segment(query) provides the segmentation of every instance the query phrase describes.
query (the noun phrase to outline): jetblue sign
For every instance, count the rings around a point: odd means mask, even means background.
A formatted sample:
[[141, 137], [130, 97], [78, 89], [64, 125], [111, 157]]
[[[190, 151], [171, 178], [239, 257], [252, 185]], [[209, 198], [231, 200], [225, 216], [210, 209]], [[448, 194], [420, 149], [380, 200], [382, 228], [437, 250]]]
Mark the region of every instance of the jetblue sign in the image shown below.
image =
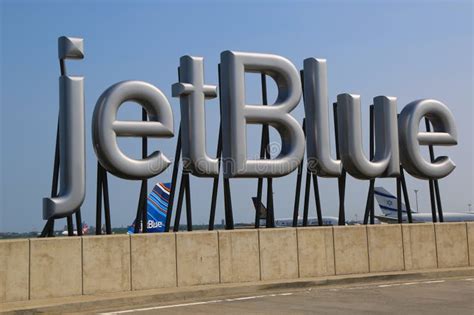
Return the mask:
[[[283, 177], [295, 170], [302, 161], [306, 149], [310, 170], [323, 177], [339, 177], [343, 168], [351, 175], [360, 179], [370, 179], [378, 177], [395, 177], [400, 175], [400, 163], [413, 176], [424, 179], [435, 179], [448, 176], [456, 166], [449, 157], [441, 156], [433, 162], [425, 160], [420, 152], [420, 145], [457, 145], [456, 125], [452, 113], [445, 104], [433, 99], [416, 100], [406, 105], [397, 118], [397, 98], [390, 96], [378, 96], [373, 99], [375, 120], [375, 155], [371, 161], [363, 152], [360, 95], [342, 94], [337, 96], [337, 108], [340, 160], [332, 158], [330, 150], [326, 60], [310, 58], [304, 60], [303, 91], [299, 72], [289, 60], [279, 55], [228, 51], [221, 53], [220, 87], [205, 82], [202, 57], [181, 56], [179, 67], [180, 81], [171, 85], [172, 95], [180, 99], [182, 151], [185, 169], [196, 176], [213, 177], [219, 173], [218, 159], [208, 156], [205, 144], [205, 101], [219, 96], [222, 104], [221, 115], [223, 135], [223, 169], [225, 177]], [[149, 83], [140, 81], [122, 81], [106, 89], [98, 100], [93, 114], [92, 133], [94, 149], [100, 163], [108, 172], [125, 179], [139, 180], [153, 177], [163, 172], [171, 163], [168, 157], [158, 150], [143, 159], [133, 159], [122, 152], [117, 143], [117, 137], [138, 137], [169, 138], [174, 136], [173, 115], [169, 101], [161, 90]], [[59, 196], [43, 200], [43, 219], [64, 217], [80, 207], [85, 197], [84, 77], [62, 75], [59, 80], [60, 96], [60, 125], [61, 183]], [[281, 151], [276, 158], [263, 160], [247, 159], [246, 124], [268, 124], [278, 131], [282, 140]], [[270, 106], [258, 106], [245, 104], [245, 73], [264, 73], [274, 79], [278, 90], [276, 102]], [[116, 118], [120, 106], [126, 102], [135, 102], [145, 107], [149, 121], [121, 121]], [[60, 58], [82, 58], [82, 39], [63, 37], [60, 43]], [[301, 101], [303, 95], [306, 120], [306, 139], [301, 127], [291, 114]], [[420, 120], [426, 116], [433, 125], [434, 132], [419, 132]]]

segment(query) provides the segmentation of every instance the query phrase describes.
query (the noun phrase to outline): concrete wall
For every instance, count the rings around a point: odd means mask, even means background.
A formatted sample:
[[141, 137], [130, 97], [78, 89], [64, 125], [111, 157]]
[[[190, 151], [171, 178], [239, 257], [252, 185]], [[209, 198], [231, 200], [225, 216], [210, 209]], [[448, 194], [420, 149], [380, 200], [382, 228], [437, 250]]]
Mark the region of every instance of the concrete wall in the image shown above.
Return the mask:
[[297, 248], [296, 229], [292, 228], [283, 228], [279, 229], [265, 229], [259, 230], [260, 258], [261, 280], [267, 280], [290, 279], [298, 278], [298, 267]]
[[333, 228], [334, 232], [335, 272], [339, 275], [347, 274], [368, 273], [369, 271], [369, 260], [368, 255], [367, 232], [366, 226], [338, 226]]
[[131, 268], [132, 290], [139, 290], [160, 288], [167, 287], [175, 287], [177, 282], [176, 269], [176, 235], [173, 233], [156, 234], [136, 234], [131, 236]]
[[4, 240], [0, 241], [0, 303], [3, 302], [27, 300], [29, 299], [29, 239], [24, 240]]
[[297, 228], [298, 253], [300, 277], [313, 277], [335, 275], [334, 256], [334, 246], [333, 231], [332, 227], [306, 227], [306, 228]]
[[402, 225], [405, 266], [406, 270], [432, 269], [437, 268], [437, 260], [436, 241], [434, 225], [422, 223], [420, 224], [404, 224]]
[[187, 286], [219, 283], [219, 262], [218, 239], [217, 231], [211, 232], [195, 232], [191, 233], [183, 232], [176, 233], [177, 269], [177, 282], [178, 286]]
[[82, 242], [81, 238], [73, 237], [67, 238], [49, 238], [31, 239], [30, 244], [30, 298], [34, 299], [60, 297], [73, 296], [82, 294]]
[[403, 246], [401, 225], [395, 224], [393, 225], [377, 225], [367, 226], [368, 240], [369, 268], [371, 272], [378, 272], [399, 271], [404, 270]]
[[258, 230], [238, 230], [234, 231], [218, 231], [220, 271], [220, 283], [236, 283], [241, 282], [256, 281], [260, 280], [260, 264], [259, 241]]
[[466, 223], [439, 223], [435, 225], [436, 240], [438, 257], [438, 268], [461, 267], [469, 266], [467, 235], [467, 227]]
[[106, 236], [97, 236], [83, 237], [83, 294], [89, 294], [126, 291], [131, 290], [130, 245], [130, 237], [127, 235], [110, 235]]
[[168, 233], [162, 234], [96, 236], [21, 240], [0, 240], [0, 303], [24, 300], [138, 290], [210, 284], [317, 277], [361, 273], [474, 266], [474, 223], [453, 223], [427, 224], [327, 227], [287, 228], [274, 229]]

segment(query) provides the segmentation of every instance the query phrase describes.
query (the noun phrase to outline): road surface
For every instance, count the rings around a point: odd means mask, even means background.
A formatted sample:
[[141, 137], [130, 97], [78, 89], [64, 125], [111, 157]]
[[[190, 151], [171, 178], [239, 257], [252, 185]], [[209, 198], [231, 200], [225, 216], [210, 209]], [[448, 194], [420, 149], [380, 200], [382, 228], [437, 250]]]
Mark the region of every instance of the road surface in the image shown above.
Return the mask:
[[168, 304], [135, 305], [119, 309], [97, 310], [97, 313], [106, 314], [224, 314], [313, 314], [317, 313], [326, 314], [378, 314], [382, 313], [399, 314], [474, 314], [474, 278], [463, 277], [432, 280], [424, 280], [408, 282], [387, 282], [375, 284], [320, 287], [306, 289], [271, 292], [255, 296], [244, 296], [199, 300]]

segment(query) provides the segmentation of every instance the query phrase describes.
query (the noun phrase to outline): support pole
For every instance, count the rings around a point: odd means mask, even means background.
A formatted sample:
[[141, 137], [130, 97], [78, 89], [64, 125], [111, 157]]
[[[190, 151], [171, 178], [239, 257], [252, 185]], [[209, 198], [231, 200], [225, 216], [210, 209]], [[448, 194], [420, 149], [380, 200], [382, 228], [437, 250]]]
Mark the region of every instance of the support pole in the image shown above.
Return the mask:
[[81, 213], [80, 208], [75, 214], [76, 220], [77, 234], [78, 236], [82, 236], [83, 235], [82, 230], [83, 229], [82, 222]]
[[101, 165], [102, 173], [102, 190], [104, 205], [104, 212], [105, 222], [106, 234], [111, 235], [112, 233], [111, 217], [110, 210], [109, 193], [108, 182], [108, 178], [107, 171]]
[[413, 223], [412, 219], [412, 215], [410, 203], [408, 193], [405, 177], [404, 172], [404, 170], [402, 166], [400, 166], [400, 178], [402, 186], [403, 194], [406, 207], [408, 224], [409, 223]]
[[[211, 231], [214, 230], [215, 219], [215, 215], [217, 202], [218, 187], [220, 170], [221, 163], [222, 145], [222, 128], [221, 123], [219, 127], [218, 141], [217, 148], [216, 157], [218, 161], [218, 166], [219, 172], [213, 180], [213, 184], [211, 202], [210, 215], [208, 228], [210, 232]], [[219, 94], [220, 96], [220, 92], [219, 90]]]
[[[266, 227], [270, 228], [275, 226], [274, 218], [273, 197], [273, 180], [271, 177], [267, 177], [267, 208]], [[264, 149], [266, 159], [271, 159], [269, 144], [269, 128], [268, 124], [264, 124], [262, 128], [262, 139], [263, 149], [261, 146], [261, 150]], [[263, 72], [261, 75], [261, 80], [262, 102], [263, 106], [268, 105], [266, 77], [266, 76]]]
[[398, 222], [400, 225], [403, 221], [402, 211], [401, 202], [401, 184], [400, 177], [397, 177], [396, 179], [397, 191], [397, 214]]
[[185, 187], [184, 178], [182, 177], [181, 179], [179, 192], [178, 197], [178, 202], [176, 212], [174, 225], [173, 232], [178, 232], [179, 230], [180, 220], [182, 208], [183, 199], [184, 195], [184, 191]]
[[168, 204], [166, 221], [165, 228], [165, 232], [169, 232], [170, 227], [173, 208], [174, 198], [176, 189], [176, 185], [178, 172], [181, 153], [181, 127], [180, 125], [179, 129], [177, 142], [175, 155], [173, 169], [171, 185], [170, 190], [169, 202]]
[[101, 235], [102, 233], [101, 229], [102, 221], [102, 190], [103, 186], [102, 181], [102, 167], [98, 161], [97, 164], [97, 171], [96, 192], [96, 235]]
[[319, 188], [317, 176], [316, 174], [312, 174], [313, 180], [313, 186], [315, 197], [316, 209], [318, 221], [318, 225], [321, 226], [323, 225], [323, 221], [322, 214], [321, 205], [320, 201]]
[[[430, 191], [431, 189], [431, 185], [433, 185], [435, 192], [436, 201], [436, 205], [438, 209], [438, 212], [439, 222], [444, 222], [443, 212], [442, 207], [440, 193], [439, 188], [439, 184], [437, 179], [434, 179], [430, 185]], [[430, 160], [433, 164], [435, 161], [435, 159], [433, 145], [429, 145], [429, 150]], [[425, 121], [426, 131], [431, 133], [431, 129], [429, 120], [425, 117]], [[433, 209], [433, 205], [432, 203], [432, 207]], [[431, 190], [430, 193], [431, 195]]]
[[225, 217], [226, 229], [229, 230], [233, 230], [234, 228], [233, 214], [230, 187], [229, 178], [224, 178], [224, 199], [226, 212], [225, 213]]
[[[338, 179], [339, 202], [339, 216], [338, 225], [345, 225], [345, 192], [346, 176], [346, 172], [344, 168], [341, 175]], [[333, 103], [334, 122], [335, 132], [336, 155], [337, 159], [340, 159], [339, 143], [338, 134], [338, 126], [337, 107], [337, 103]]]
[[182, 181], [184, 181], [185, 188], [186, 208], [187, 225], [187, 229], [188, 231], [192, 231], [192, 216], [191, 201], [190, 188], [190, 184], [189, 173], [185, 173], [182, 177]]
[[[295, 196], [293, 215], [293, 219], [292, 226], [297, 228], [298, 224], [298, 217], [299, 209], [300, 197], [302, 180], [303, 166], [303, 160], [298, 167], [297, 172], [297, 174]], [[305, 135], [306, 137], [305, 123], [305, 119], [303, 119], [302, 128]]]
[[[430, 179], [429, 180], [430, 201], [431, 206], [432, 216], [432, 221], [437, 223], [436, 205], [435, 195], [434, 190], [434, 180]], [[434, 154], [432, 146], [429, 146], [429, 149], [430, 159], [432, 163], [434, 160]], [[430, 133], [430, 125], [429, 121], [425, 116], [425, 123], [426, 131]]]
[[66, 218], [67, 220], [67, 224], [68, 236], [74, 236], [74, 231], [72, 215], [68, 215]]

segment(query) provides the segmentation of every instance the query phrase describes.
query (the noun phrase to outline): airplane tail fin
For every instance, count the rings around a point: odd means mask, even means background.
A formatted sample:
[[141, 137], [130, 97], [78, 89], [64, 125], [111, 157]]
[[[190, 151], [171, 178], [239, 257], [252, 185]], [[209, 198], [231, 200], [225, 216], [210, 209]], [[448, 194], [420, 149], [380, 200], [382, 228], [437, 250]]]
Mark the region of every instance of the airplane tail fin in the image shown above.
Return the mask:
[[[155, 185], [153, 189], [149, 194], [147, 198], [147, 232], [164, 232], [165, 228], [167, 213], [169, 198], [171, 183], [162, 183], [160, 182]], [[129, 235], [134, 233], [135, 220], [130, 227], [129, 225], [128, 231]]]
[[[396, 215], [397, 211], [397, 197], [393, 195], [384, 188], [382, 187], [375, 187], [374, 192], [375, 197], [380, 208], [384, 215]], [[406, 207], [404, 203], [401, 203], [401, 206], [402, 212], [406, 212]]]
[[257, 197], [252, 197], [252, 200], [254, 205], [255, 211], [259, 211], [259, 207], [260, 208], [259, 219], [266, 219], [267, 215], [267, 209], [260, 200], [260, 203]]

